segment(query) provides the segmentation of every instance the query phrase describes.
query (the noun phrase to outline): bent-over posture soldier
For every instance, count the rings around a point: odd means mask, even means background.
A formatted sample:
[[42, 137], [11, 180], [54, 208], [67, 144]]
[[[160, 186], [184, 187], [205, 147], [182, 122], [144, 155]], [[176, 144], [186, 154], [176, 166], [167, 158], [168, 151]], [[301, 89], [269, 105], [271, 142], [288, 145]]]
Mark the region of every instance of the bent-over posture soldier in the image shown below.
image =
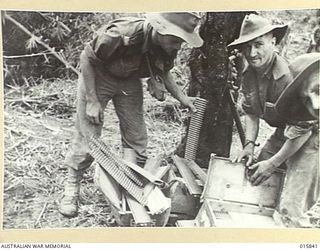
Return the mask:
[[[196, 111], [193, 103], [196, 98], [186, 96], [178, 87], [169, 71], [173, 66], [173, 62], [182, 43], [186, 42], [193, 47], [199, 47], [204, 43], [198, 32], [201, 18], [194, 12], [173, 13], [148, 13], [145, 18], [127, 17], [113, 20], [100, 30], [92, 41], [85, 48], [80, 57], [81, 74], [78, 81], [76, 131], [66, 159], [66, 164], [68, 168], [68, 175], [66, 181], [64, 195], [60, 203], [59, 212], [66, 216], [76, 216], [78, 211], [79, 186], [84, 170], [90, 166], [93, 160], [89, 150], [87, 140], [93, 135], [100, 136], [104, 120], [104, 110], [108, 102], [112, 99], [119, 120], [123, 150], [123, 157], [143, 166], [146, 160], [147, 134], [146, 126], [143, 115], [143, 95], [141, 78], [151, 77], [153, 81], [160, 78], [168, 91], [178, 100], [192, 111]], [[149, 87], [157, 98], [163, 99], [162, 90], [154, 83]]]
[[306, 213], [319, 201], [320, 185], [319, 146], [319, 116], [320, 98], [319, 94], [320, 76], [320, 53], [311, 53], [299, 56], [290, 64], [290, 69], [293, 75], [294, 79], [281, 95], [275, 106], [276, 112], [282, 117], [286, 119], [286, 124], [285, 135], [287, 139], [285, 143], [279, 151], [272, 157], [267, 160], [271, 162], [271, 168], [267, 168], [257, 169], [257, 174], [252, 178], [259, 178], [259, 176], [268, 175], [273, 172], [275, 168], [285, 162], [287, 166], [286, 177], [284, 187], [280, 199], [279, 207], [280, 217], [286, 226], [293, 227], [310, 227], [312, 226]]

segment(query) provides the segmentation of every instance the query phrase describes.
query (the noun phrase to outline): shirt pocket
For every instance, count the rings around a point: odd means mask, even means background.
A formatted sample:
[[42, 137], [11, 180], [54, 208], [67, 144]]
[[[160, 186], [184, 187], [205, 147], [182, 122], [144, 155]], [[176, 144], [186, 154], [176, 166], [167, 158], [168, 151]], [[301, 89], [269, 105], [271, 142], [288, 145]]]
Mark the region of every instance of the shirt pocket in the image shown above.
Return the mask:
[[117, 59], [111, 61], [107, 67], [107, 70], [114, 76], [121, 79], [127, 78], [129, 77], [138, 71], [141, 63], [142, 57], [142, 55], [132, 55], [134, 56], [129, 56], [121, 57]]

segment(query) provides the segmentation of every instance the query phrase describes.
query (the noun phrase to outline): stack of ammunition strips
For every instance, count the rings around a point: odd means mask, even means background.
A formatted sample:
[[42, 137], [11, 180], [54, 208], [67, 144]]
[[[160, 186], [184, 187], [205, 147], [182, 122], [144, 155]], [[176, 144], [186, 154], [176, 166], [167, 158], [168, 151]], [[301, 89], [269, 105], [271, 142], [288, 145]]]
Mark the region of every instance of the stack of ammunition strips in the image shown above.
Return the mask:
[[89, 141], [89, 146], [91, 150], [91, 154], [104, 170], [105, 169], [119, 184], [143, 206], [147, 203], [146, 197], [143, 194], [143, 184], [132, 170], [114, 156], [106, 145], [99, 139], [95, 137], [91, 137]]

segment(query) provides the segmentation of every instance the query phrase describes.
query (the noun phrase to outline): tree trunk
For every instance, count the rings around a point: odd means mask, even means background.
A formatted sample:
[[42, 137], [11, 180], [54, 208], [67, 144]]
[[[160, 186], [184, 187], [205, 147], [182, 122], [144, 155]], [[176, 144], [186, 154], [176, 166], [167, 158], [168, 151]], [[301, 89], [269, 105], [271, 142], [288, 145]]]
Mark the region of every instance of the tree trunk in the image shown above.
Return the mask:
[[[201, 48], [193, 49], [191, 53], [189, 64], [191, 72], [191, 82], [189, 92], [189, 96], [199, 96], [204, 99], [208, 100], [208, 104], [200, 134], [199, 144], [197, 152], [196, 161], [201, 167], [207, 168], [211, 152], [219, 156], [229, 157], [232, 138], [233, 120], [229, 104], [225, 95], [228, 73], [228, 58], [230, 55], [227, 49], [227, 45], [237, 38], [239, 34], [242, 21], [244, 17], [249, 12], [207, 12], [200, 33], [204, 40], [204, 44]], [[179, 155], [184, 155], [184, 150], [178, 150], [185, 147], [185, 137], [177, 151]]]

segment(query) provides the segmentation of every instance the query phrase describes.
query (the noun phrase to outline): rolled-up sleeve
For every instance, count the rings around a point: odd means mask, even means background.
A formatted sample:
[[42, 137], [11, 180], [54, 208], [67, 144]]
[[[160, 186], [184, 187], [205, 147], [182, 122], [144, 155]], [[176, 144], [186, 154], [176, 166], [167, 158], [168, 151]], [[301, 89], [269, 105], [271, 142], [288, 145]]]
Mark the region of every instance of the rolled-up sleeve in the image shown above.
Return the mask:
[[304, 122], [300, 122], [300, 123], [293, 125], [287, 125], [285, 131], [284, 130], [284, 135], [289, 139], [294, 139], [298, 137], [302, 136], [308, 133], [311, 133], [314, 127], [314, 124], [312, 123]]
[[164, 63], [164, 70], [162, 71], [166, 72], [171, 70], [174, 66], [174, 58], [171, 58], [171, 57], [167, 59]]
[[97, 34], [91, 42], [85, 46], [85, 53], [87, 56], [90, 62], [94, 65], [105, 64], [118, 47], [120, 46], [123, 41], [123, 40], [120, 33], [119, 32], [116, 28], [117, 27], [113, 27], [111, 28], [106, 28], [106, 29], [102, 31], [98, 31]]

